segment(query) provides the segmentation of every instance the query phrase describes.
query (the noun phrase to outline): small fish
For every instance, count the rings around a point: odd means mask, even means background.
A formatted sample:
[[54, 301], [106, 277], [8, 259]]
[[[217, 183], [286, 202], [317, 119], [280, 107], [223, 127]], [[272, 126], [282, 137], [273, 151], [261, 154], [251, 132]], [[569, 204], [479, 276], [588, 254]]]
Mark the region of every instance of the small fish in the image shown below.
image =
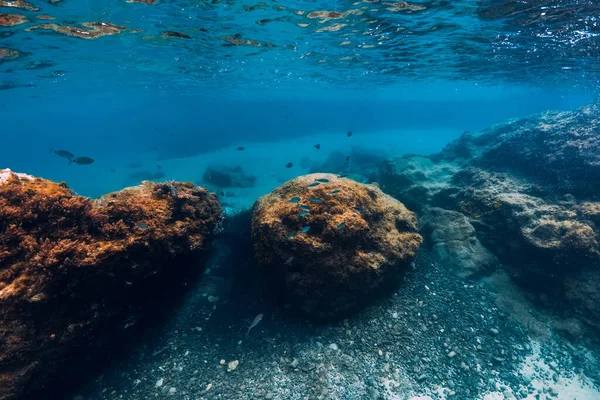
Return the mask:
[[289, 202], [292, 203], [297, 203], [302, 200], [301, 199], [300, 197], [299, 197], [294, 197], [290, 199]]
[[309, 198], [309, 202], [310, 201], [314, 203], [320, 203], [323, 201], [319, 198]]
[[318, 151], [321, 147], [321, 145], [320, 144], [316, 144], [315, 146], [314, 144], [314, 149], [315, 147]]
[[75, 156], [71, 152], [64, 150], [50, 150], [54, 153], [60, 157], [65, 158], [71, 161]]
[[295, 235], [296, 232], [293, 231], [289, 233], [287, 237], [287, 239], [292, 239]]
[[115, 168], [111, 168], [110, 171], [111, 172], [113, 173], [117, 171], [116, 170]]
[[254, 319], [250, 325], [246, 334], [246, 336], [247, 336], [251, 329], [255, 327], [262, 319], [263, 318], [263, 314], [258, 314]]
[[348, 162], [350, 160], [350, 156], [347, 156], [345, 160]]
[[157, 164], [156, 166], [158, 169], [162, 169], [162, 167], [161, 166]]
[[138, 223], [137, 226], [139, 228], [143, 230], [144, 230], [148, 229], [148, 225], [144, 223]]
[[73, 162], [80, 165], [88, 165], [94, 163], [95, 161], [94, 159], [87, 157], [79, 157], [75, 158], [71, 161]]
[[293, 163], [290, 162], [286, 164], [286, 168], [292, 168], [293, 167]]
[[347, 137], [351, 137], [352, 136], [352, 132], [350, 131], [347, 132]]
[[320, 182], [317, 181], [313, 183], [308, 185], [307, 187], [312, 188], [310, 187], [315, 187], [320, 185]]
[[306, 205], [299, 205], [298, 207], [302, 209], [309, 210], [311, 210], [310, 206]]
[[338, 174], [338, 178], [344, 178], [348, 176], [350, 174], [346, 173], [344, 173], [339, 175]]
[[361, 213], [366, 211], [363, 207], [357, 206], [359, 207], [353, 207], [353, 209], [359, 212], [361, 212]]
[[345, 226], [346, 222], [345, 221], [341, 223], [337, 226], [337, 229], [341, 229]]
[[334, 190], [328, 193], [331, 195], [337, 194], [341, 192], [341, 190], [337, 189], [335, 190]]
[[301, 231], [302, 233], [306, 233], [310, 230], [310, 226], [306, 226], [302, 228]]
[[317, 182], [324, 183], [328, 183], [329, 181], [328, 179], [322, 178], [320, 179], [316, 179]]
[[294, 260], [294, 256], [290, 256], [285, 262], [285, 263], [283, 264], [288, 265]]
[[222, 189], [219, 194], [223, 197], [225, 197], [225, 193]]
[[235, 149], [238, 151], [244, 151], [246, 148], [242, 146], [238, 147]]
[[309, 214], [309, 212], [307, 211], [304, 211], [300, 212], [299, 216], [302, 217], [303, 217]]

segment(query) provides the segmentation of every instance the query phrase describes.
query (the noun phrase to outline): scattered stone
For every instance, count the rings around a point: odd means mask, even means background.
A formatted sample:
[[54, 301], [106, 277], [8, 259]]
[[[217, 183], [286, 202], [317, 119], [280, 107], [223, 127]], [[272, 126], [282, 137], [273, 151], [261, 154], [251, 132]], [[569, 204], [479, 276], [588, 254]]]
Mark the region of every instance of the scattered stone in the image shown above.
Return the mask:
[[328, 346], [331, 350], [335, 351], [339, 350], [338, 346], [336, 345], [338, 344], [333, 343]]
[[237, 368], [239, 364], [239, 361], [237, 360], [233, 360], [227, 364], [227, 372], [231, 372]]

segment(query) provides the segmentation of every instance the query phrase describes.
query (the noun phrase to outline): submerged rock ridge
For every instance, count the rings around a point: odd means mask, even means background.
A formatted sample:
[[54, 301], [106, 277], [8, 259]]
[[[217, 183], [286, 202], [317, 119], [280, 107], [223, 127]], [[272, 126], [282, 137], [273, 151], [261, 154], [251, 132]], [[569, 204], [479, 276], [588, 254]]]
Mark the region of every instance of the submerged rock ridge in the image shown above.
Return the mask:
[[[380, 168], [382, 189], [409, 206], [415, 206], [428, 228], [424, 235], [439, 260], [445, 259], [460, 260], [464, 246], [449, 253], [453, 246], [439, 248], [440, 234], [436, 228], [453, 213], [459, 238], [470, 231], [466, 224], [472, 225], [476, 233], [470, 250], [478, 249], [479, 256], [453, 265], [472, 270], [477, 259], [482, 260], [479, 270], [489, 272], [487, 251], [493, 253], [515, 281], [543, 303], [566, 314], [576, 313], [582, 321], [595, 328], [600, 328], [600, 217], [600, 107], [593, 105], [569, 112], [549, 112], [493, 127], [477, 134], [466, 133], [438, 154], [429, 157], [409, 156], [389, 160]], [[474, 240], [479, 241], [485, 248], [480, 247]], [[452, 234], [444, 231], [447, 238]]]
[[93, 200], [75, 195], [66, 185], [0, 169], [0, 400], [24, 399], [61, 376], [66, 369], [80, 364], [86, 351], [99, 343], [108, 344], [136, 322], [148, 300], [168, 295], [169, 285], [187, 269], [201, 268], [201, 256], [208, 247], [221, 218], [221, 208], [215, 196], [190, 183], [145, 183]]
[[293, 179], [258, 200], [253, 208], [252, 233], [257, 260], [272, 288], [285, 301], [312, 319], [333, 319], [342, 317], [360, 308], [379, 295], [384, 289], [393, 287], [413, 260], [422, 240], [418, 232], [416, 216], [401, 203], [382, 192], [375, 186], [363, 184], [331, 174], [310, 174]]

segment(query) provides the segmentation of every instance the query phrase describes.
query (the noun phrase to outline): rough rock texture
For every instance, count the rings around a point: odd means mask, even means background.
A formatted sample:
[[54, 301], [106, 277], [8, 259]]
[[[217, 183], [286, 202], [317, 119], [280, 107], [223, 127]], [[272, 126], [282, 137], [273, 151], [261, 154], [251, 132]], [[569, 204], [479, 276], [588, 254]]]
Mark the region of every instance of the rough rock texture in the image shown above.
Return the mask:
[[[382, 166], [380, 181], [383, 189], [409, 206], [420, 205], [417, 209], [430, 227], [445, 222], [439, 215], [428, 215], [433, 206], [461, 213], [468, 219], [481, 243], [503, 263], [514, 280], [532, 293], [551, 299], [555, 306], [565, 312], [572, 312], [585, 317], [585, 322], [600, 329], [600, 286], [594, 286], [600, 272], [599, 234], [600, 230], [600, 107], [589, 106], [572, 112], [551, 112], [493, 127], [477, 135], [466, 134], [446, 147], [441, 153], [428, 157], [411, 156], [390, 160]], [[427, 235], [437, 231], [433, 227]], [[460, 258], [458, 250], [453, 257]]]
[[133, 325], [146, 300], [167, 293], [169, 280], [191, 267], [200, 268], [200, 256], [207, 247], [220, 218], [221, 211], [217, 199], [204, 189], [185, 183], [146, 183], [105, 196], [95, 201], [74, 194], [66, 185], [0, 169], [0, 400], [27, 398], [29, 394], [60, 377], [66, 368], [79, 364], [85, 351], [97, 341], [113, 337], [117, 330]]
[[[254, 206], [252, 229], [255, 251], [258, 261], [271, 283], [271, 287], [281, 291], [283, 298], [309, 317], [317, 319], [327, 319], [341, 317], [359, 308], [381, 293], [382, 289], [392, 287], [414, 258], [422, 239], [418, 233], [416, 216], [399, 202], [381, 192], [376, 186], [362, 184], [330, 174], [313, 174], [299, 177], [286, 183], [260, 199]], [[304, 216], [299, 215], [308, 209], [300, 206], [309, 207], [308, 214]], [[318, 183], [317, 179], [326, 180], [315, 187], [310, 186]], [[301, 230], [306, 227], [311, 227], [306, 233]]]
[[431, 247], [432, 257], [445, 267], [451, 268], [462, 278], [477, 278], [493, 270], [498, 264], [497, 258], [481, 244], [476, 235], [475, 229], [466, 216], [458, 212], [435, 207], [428, 210], [420, 221], [422, 226], [421, 232]]
[[219, 166], [209, 166], [203, 174], [203, 180], [207, 183], [224, 188], [235, 187], [244, 188], [255, 187], [256, 177], [252, 175], [244, 173], [243, 169], [239, 166], [235, 167]]
[[317, 162], [310, 166], [310, 173], [322, 173], [345, 174], [349, 178], [362, 183], [374, 181], [377, 176], [380, 164], [385, 161], [385, 156], [378, 150], [372, 150], [367, 148], [353, 147], [349, 154], [338, 151], [333, 151], [329, 153], [326, 159], [321, 162]]

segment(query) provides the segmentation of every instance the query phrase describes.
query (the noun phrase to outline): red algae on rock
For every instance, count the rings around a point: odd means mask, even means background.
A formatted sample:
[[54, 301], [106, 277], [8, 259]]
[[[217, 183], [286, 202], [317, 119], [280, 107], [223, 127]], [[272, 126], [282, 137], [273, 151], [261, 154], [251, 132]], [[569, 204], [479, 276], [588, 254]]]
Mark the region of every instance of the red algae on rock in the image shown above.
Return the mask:
[[23, 0], [19, 0], [9, 1], [0, 0], [0, 7], [10, 7], [22, 9], [30, 11], [39, 11], [39, 8], [38, 8]]
[[160, 291], [162, 296], [168, 296], [169, 287], [184, 271], [199, 267], [199, 261], [221, 219], [221, 208], [215, 196], [191, 183], [145, 183], [93, 200], [76, 195], [63, 183], [57, 183], [0, 169], [0, 400], [24, 399], [59, 377], [70, 367], [84, 361], [80, 355], [100, 341], [114, 340], [126, 321], [143, 314], [145, 303]]
[[0, 13], [0, 26], [9, 27], [15, 26], [24, 23], [29, 22], [29, 21], [24, 15], [14, 14], [8, 14]]
[[286, 183], [258, 200], [254, 207], [252, 226], [252, 233], [257, 261], [272, 287], [284, 299], [310, 318], [325, 319], [342, 317], [366, 304], [384, 289], [394, 286], [414, 258], [422, 240], [418, 232], [416, 216], [396, 200], [380, 191], [376, 186], [366, 185], [330, 174], [313, 174], [299, 177]]
[[74, 26], [63, 26], [55, 24], [42, 24], [33, 26], [26, 29], [26, 31], [41, 30], [47, 30], [52, 31], [66, 35], [86, 39], [96, 39], [103, 36], [120, 34], [123, 30], [127, 30], [129, 28], [109, 23], [101, 22], [86, 22], [81, 24], [85, 29]]

